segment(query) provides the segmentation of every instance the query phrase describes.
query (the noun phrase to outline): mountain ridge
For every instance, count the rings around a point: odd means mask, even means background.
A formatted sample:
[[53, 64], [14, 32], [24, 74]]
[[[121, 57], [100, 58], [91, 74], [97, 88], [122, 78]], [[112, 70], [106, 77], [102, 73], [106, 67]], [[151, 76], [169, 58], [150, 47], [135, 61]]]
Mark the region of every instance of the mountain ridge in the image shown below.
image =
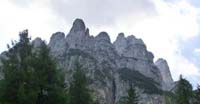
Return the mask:
[[[139, 104], [145, 104], [149, 103], [158, 104], [164, 104], [164, 99], [161, 91], [170, 91], [174, 83], [166, 60], [160, 59], [154, 63], [153, 61], [154, 57], [153, 53], [147, 50], [145, 43], [141, 40], [132, 35], [125, 37], [124, 33], [119, 33], [115, 41], [112, 43], [109, 36], [107, 32], [101, 32], [95, 37], [90, 35], [89, 30], [82, 19], [76, 19], [73, 23], [72, 27], [66, 36], [63, 32], [57, 32], [52, 35], [48, 44], [50, 51], [51, 55], [57, 60], [59, 66], [66, 74], [65, 78], [67, 84], [71, 79], [71, 75], [73, 71], [73, 62], [78, 58], [79, 61], [83, 66], [86, 72], [86, 74], [91, 80], [89, 87], [94, 90], [95, 98], [99, 100], [103, 104], [117, 104], [121, 97], [127, 95], [126, 91], [129, 83], [133, 83], [136, 86], [137, 92], [140, 96], [140, 100]], [[36, 49], [42, 43], [42, 39], [37, 38], [31, 42]]]

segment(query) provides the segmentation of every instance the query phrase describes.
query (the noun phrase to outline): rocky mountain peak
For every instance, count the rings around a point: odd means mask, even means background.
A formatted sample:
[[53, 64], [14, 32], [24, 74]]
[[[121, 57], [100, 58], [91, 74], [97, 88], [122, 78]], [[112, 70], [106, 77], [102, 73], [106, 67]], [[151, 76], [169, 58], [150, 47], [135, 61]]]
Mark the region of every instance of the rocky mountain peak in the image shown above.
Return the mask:
[[87, 28], [85, 32], [85, 35], [87, 36], [91, 35], [89, 33], [89, 29]]
[[[89, 30], [85, 25], [82, 19], [76, 19], [73, 24], [71, 29], [67, 36], [62, 32], [57, 32], [52, 35], [49, 42], [48, 46], [50, 49], [50, 54], [57, 60], [59, 68], [61, 68], [66, 75], [65, 78], [66, 83], [69, 83], [71, 80], [71, 76], [74, 70], [73, 69], [74, 60], [78, 59], [80, 63], [83, 67], [87, 75], [90, 80], [90, 84], [89, 86], [94, 92], [95, 97], [99, 100], [101, 104], [117, 104], [121, 98], [127, 95], [127, 90], [130, 83], [134, 84], [138, 93], [140, 96], [140, 100], [139, 104], [164, 104], [163, 97], [161, 94], [163, 90], [168, 91], [173, 85], [173, 81], [169, 69], [169, 67], [166, 60], [162, 59], [158, 59], [155, 63], [153, 61], [154, 55], [146, 49], [145, 43], [141, 40], [132, 35], [127, 37], [125, 37], [124, 33], [119, 33], [115, 42], [112, 44], [109, 37], [108, 33], [104, 32], [100, 32], [96, 37], [90, 36]], [[42, 42], [41, 38], [37, 38], [32, 42], [35, 47], [39, 47]], [[0, 59], [5, 56], [1, 53]], [[0, 80], [1, 78], [1, 72], [0, 74]], [[1, 62], [0, 67], [1, 69]]]
[[119, 33], [117, 37], [117, 39], [121, 39], [126, 37], [125, 36], [124, 33]]
[[51, 50], [50, 50], [53, 55], [55, 56], [59, 59], [64, 53], [65, 55], [66, 49], [67, 51], [68, 46], [67, 42], [65, 38], [65, 34], [62, 32], [57, 32], [53, 34], [50, 39], [49, 46]]
[[142, 41], [144, 40], [138, 39], [133, 35], [131, 35], [127, 37], [127, 40], [129, 44], [136, 45], [136, 44], [140, 45], [144, 45], [145, 46], [144, 42]]
[[90, 36], [89, 35], [89, 31], [88, 27], [87, 30], [85, 24], [82, 19], [76, 19], [73, 23], [73, 25], [71, 29], [66, 38], [67, 43], [68, 43], [70, 48], [80, 48], [84, 46], [88, 40]]
[[42, 39], [37, 37], [37, 38], [32, 41], [32, 43], [35, 48], [39, 48], [41, 45], [43, 41], [42, 40]]
[[114, 45], [119, 55], [124, 55], [122, 56], [130, 57], [138, 59], [147, 60], [153, 62], [153, 58], [154, 58], [153, 54], [151, 52], [147, 51], [146, 46], [142, 40], [137, 38], [136, 37], [132, 35], [127, 37], [126, 36], [125, 38], [123, 33], [120, 33], [117, 38], [115, 42], [114, 41]]
[[85, 31], [86, 27], [85, 28], [85, 24], [82, 19], [77, 18], [76, 20], [75, 18], [75, 22], [74, 20], [73, 25], [70, 31], [71, 32]]
[[124, 35], [124, 33], [119, 33], [115, 42], [113, 43], [115, 47], [116, 48], [119, 55], [123, 55], [122, 54], [124, 50], [127, 46], [127, 41]]
[[66, 43], [65, 36], [66, 35], [62, 32], [56, 32], [55, 34], [54, 32], [50, 39], [49, 45], [52, 46], [53, 46], [57, 47], [58, 45], [64, 43], [62, 42]]
[[65, 38], [65, 34], [62, 32], [58, 32], [54, 33], [51, 37], [50, 40], [56, 40]]
[[107, 32], [100, 32], [95, 38], [98, 42], [99, 40], [102, 41], [100, 40], [111, 43], [110, 40], [110, 38]]
[[158, 68], [161, 74], [162, 79], [163, 81], [162, 80], [163, 83], [162, 84], [163, 90], [170, 90], [172, 88], [173, 84], [173, 79], [172, 79], [168, 64], [166, 60], [161, 58], [159, 59], [155, 62], [155, 64]]

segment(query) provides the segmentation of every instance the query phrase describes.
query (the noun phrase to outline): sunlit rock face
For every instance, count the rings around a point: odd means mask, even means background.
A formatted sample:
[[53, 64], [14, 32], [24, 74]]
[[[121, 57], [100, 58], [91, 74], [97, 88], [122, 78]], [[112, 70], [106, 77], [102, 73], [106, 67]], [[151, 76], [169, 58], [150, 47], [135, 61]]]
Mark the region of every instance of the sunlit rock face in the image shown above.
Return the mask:
[[69, 47], [67, 42], [65, 38], [65, 34], [61, 32], [58, 32], [54, 33], [50, 39], [49, 45], [48, 46], [50, 47], [50, 51], [52, 55], [56, 57], [57, 59], [61, 60], [65, 60], [63, 56], [65, 56], [65, 54], [68, 49], [68, 47]]
[[[83, 67], [84, 71], [85, 71], [90, 83], [89, 86], [94, 92], [95, 98], [99, 100], [103, 104], [116, 104], [119, 102], [120, 98], [127, 95], [127, 90], [131, 82], [136, 87], [136, 91], [139, 96], [139, 104], [164, 104], [163, 100], [162, 91], [170, 89], [170, 84], [173, 83], [170, 73], [169, 68], [166, 61], [162, 59], [157, 61], [155, 64], [153, 61], [154, 55], [147, 50], [145, 43], [141, 40], [132, 35], [127, 37], [125, 37], [124, 33], [119, 33], [116, 39], [113, 44], [110, 40], [109, 34], [105, 32], [101, 32], [94, 37], [90, 35], [89, 30], [85, 25], [82, 19], [77, 19], [73, 22], [72, 27], [67, 35], [61, 32], [57, 32], [52, 35], [48, 44], [52, 57], [57, 60], [60, 69], [62, 69], [65, 74], [66, 83], [68, 84], [71, 80], [72, 76], [71, 76], [74, 71], [74, 63], [77, 59]], [[42, 42], [41, 38], [37, 38], [32, 42], [34, 47], [39, 47]]]
[[70, 48], [81, 48], [85, 47], [85, 45], [89, 39], [89, 29], [86, 29], [85, 25], [82, 19], [76, 19], [74, 22], [72, 27], [70, 31], [66, 37], [66, 41], [68, 42]]
[[168, 64], [166, 60], [159, 58], [161, 59], [158, 59], [155, 63], [158, 68], [160, 71], [162, 79], [162, 89], [167, 91], [171, 90], [174, 84], [173, 79], [172, 79]]

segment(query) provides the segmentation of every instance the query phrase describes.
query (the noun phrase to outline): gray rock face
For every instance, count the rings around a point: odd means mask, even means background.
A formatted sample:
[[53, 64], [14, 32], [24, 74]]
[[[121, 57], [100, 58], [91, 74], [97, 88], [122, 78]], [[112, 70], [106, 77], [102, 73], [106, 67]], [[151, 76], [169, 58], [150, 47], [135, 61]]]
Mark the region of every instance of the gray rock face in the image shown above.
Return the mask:
[[101, 41], [106, 43], [110, 43], [110, 38], [106, 32], [102, 32], [100, 33], [95, 37], [96, 41]]
[[40, 38], [36, 38], [36, 39], [32, 41], [32, 45], [33, 43], [34, 48], [39, 48], [40, 47], [42, 43], [42, 39]]
[[73, 24], [73, 26], [70, 31], [70, 33], [74, 33], [82, 31], [85, 31], [86, 27], [85, 29], [85, 25], [82, 19], [76, 19]]
[[57, 32], [53, 34], [50, 40], [49, 45], [51, 53], [52, 54], [58, 59], [60, 60], [64, 60], [63, 57], [63, 55], [64, 57], [68, 48], [68, 46], [67, 42], [65, 38], [65, 34], [61, 32]]
[[67, 43], [68, 43], [70, 48], [82, 48], [85, 46], [82, 44], [86, 44], [86, 43], [89, 38], [89, 29], [87, 29], [86, 30], [85, 25], [83, 21], [84, 20], [78, 19], [77, 18], [74, 22], [72, 27], [66, 38]]
[[162, 82], [162, 89], [167, 91], [171, 90], [174, 84], [174, 82], [171, 76], [171, 75], [168, 64], [166, 60], [159, 58], [161, 59], [158, 59], [155, 63], [159, 70], [160, 70], [161, 76], [163, 81]]
[[137, 87], [137, 91], [140, 96], [140, 104], [163, 104], [163, 98], [161, 94], [162, 90], [166, 89], [165, 85], [172, 80], [169, 78], [164, 79], [163, 76], [169, 76], [164, 74], [162, 70], [167, 70], [164, 64], [159, 65], [155, 65], [153, 61], [154, 56], [151, 52], [147, 51], [146, 46], [142, 40], [138, 39], [134, 36], [125, 37], [123, 33], [120, 33], [114, 43], [111, 43], [109, 35], [105, 32], [99, 33], [96, 37], [90, 36], [89, 31], [86, 27], [82, 19], [76, 19], [74, 22], [72, 27], [65, 39], [64, 33], [59, 32], [54, 34], [53, 35], [50, 40], [49, 46], [51, 50], [51, 54], [58, 60], [60, 66], [66, 73], [66, 82], [68, 83], [71, 78], [71, 74], [73, 71], [73, 64], [74, 60], [78, 57], [79, 61], [83, 66], [85, 70], [87, 75], [91, 80], [90, 86], [94, 91], [95, 96], [101, 103], [106, 104], [115, 104], [119, 101], [121, 97], [127, 95], [128, 84], [133, 83]]
[[153, 59], [154, 57], [152, 53], [147, 51], [146, 49], [146, 45], [144, 43], [141, 39], [137, 39], [136, 37], [132, 35], [127, 37], [128, 38], [125, 38], [123, 33], [120, 33], [117, 38], [115, 42], [114, 41], [114, 45], [119, 55], [127, 57], [130, 57], [139, 59], [148, 61], [153, 62]]
[[117, 38], [115, 42], [113, 43], [117, 52], [121, 57], [121, 60], [119, 60], [118, 65], [119, 69], [120, 68], [126, 67], [130, 69], [136, 70], [148, 77], [153, 79], [160, 83], [161, 81], [161, 77], [158, 68], [154, 65], [153, 60], [154, 57], [152, 53], [146, 50], [146, 47], [143, 41], [140, 39], [135, 38], [135, 36], [129, 36], [126, 38], [123, 33], [120, 33]]

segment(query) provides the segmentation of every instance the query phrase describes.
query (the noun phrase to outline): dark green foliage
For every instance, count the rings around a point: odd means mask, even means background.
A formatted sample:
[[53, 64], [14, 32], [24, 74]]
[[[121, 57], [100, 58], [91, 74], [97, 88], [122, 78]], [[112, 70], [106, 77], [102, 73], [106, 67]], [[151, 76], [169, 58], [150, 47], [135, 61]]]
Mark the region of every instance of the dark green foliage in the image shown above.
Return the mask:
[[164, 99], [164, 104], [176, 104], [175, 101], [175, 94], [172, 92], [168, 91], [164, 91], [163, 93]]
[[90, 92], [91, 92], [88, 87], [88, 80], [81, 66], [77, 61], [75, 64], [74, 72], [75, 71], [73, 74], [73, 79], [71, 83], [70, 82], [69, 95], [69, 104], [93, 104], [94, 102], [91, 96]]
[[121, 104], [138, 104], [138, 95], [136, 93], [135, 87], [131, 84], [130, 83], [129, 88], [127, 91], [128, 95], [124, 97], [122, 97], [118, 103]]
[[177, 88], [175, 92], [176, 96], [176, 104], [190, 104], [192, 96], [192, 85], [185, 79], [181, 77], [183, 76], [180, 76], [180, 78], [178, 82]]
[[35, 72], [37, 76], [35, 79], [37, 83], [37, 87], [39, 88], [39, 93], [37, 97], [38, 98], [37, 100], [38, 104], [65, 104], [66, 102], [67, 97], [66, 95], [64, 79], [64, 74], [62, 74], [62, 71], [58, 69], [54, 60], [53, 61], [49, 53], [49, 50], [44, 41], [42, 45], [41, 43], [41, 46], [38, 52], [35, 53], [37, 54], [34, 60], [33, 65], [35, 69]]
[[64, 77], [62, 77], [59, 70], [57, 70], [55, 62], [51, 59], [49, 54], [49, 50], [46, 45], [47, 44], [42, 44], [41, 48], [35, 52], [30, 42], [30, 38], [28, 36], [28, 31], [26, 30], [22, 32], [20, 34], [20, 38], [19, 42], [13, 43], [12, 44], [13, 46], [9, 48], [9, 49], [6, 55], [8, 57], [2, 60], [2, 62], [3, 66], [2, 66], [4, 77], [5, 78], [0, 81], [0, 103], [3, 104], [65, 104], [66, 95], [64, 89]]
[[32, 54], [32, 47], [30, 43], [30, 38], [28, 38], [28, 31], [26, 30], [20, 33], [20, 39], [18, 43], [12, 43], [13, 47], [8, 49], [10, 50], [7, 52], [7, 58], [3, 60], [2, 61], [3, 66], [2, 67], [4, 75], [4, 79], [1, 80], [0, 91], [1, 92], [0, 97], [0, 101], [1, 103], [18, 104], [35, 104], [35, 102], [37, 98], [37, 87], [36, 87], [34, 78], [35, 74], [32, 66], [31, 65], [33, 55]]
[[129, 87], [128, 91], [127, 104], [138, 104], [138, 97], [136, 93], [135, 89], [131, 83], [130, 85], [130, 89]]
[[119, 70], [120, 76], [121, 79], [125, 81], [130, 83], [134, 83], [135, 85], [136, 86], [137, 86], [144, 89], [144, 92], [151, 94], [162, 94], [162, 90], [157, 87], [159, 84], [152, 79], [147, 77], [143, 75], [139, 72], [134, 70], [126, 69], [128, 68], [124, 68]]
[[200, 86], [199, 84], [197, 88], [194, 92], [194, 104], [200, 104]]

